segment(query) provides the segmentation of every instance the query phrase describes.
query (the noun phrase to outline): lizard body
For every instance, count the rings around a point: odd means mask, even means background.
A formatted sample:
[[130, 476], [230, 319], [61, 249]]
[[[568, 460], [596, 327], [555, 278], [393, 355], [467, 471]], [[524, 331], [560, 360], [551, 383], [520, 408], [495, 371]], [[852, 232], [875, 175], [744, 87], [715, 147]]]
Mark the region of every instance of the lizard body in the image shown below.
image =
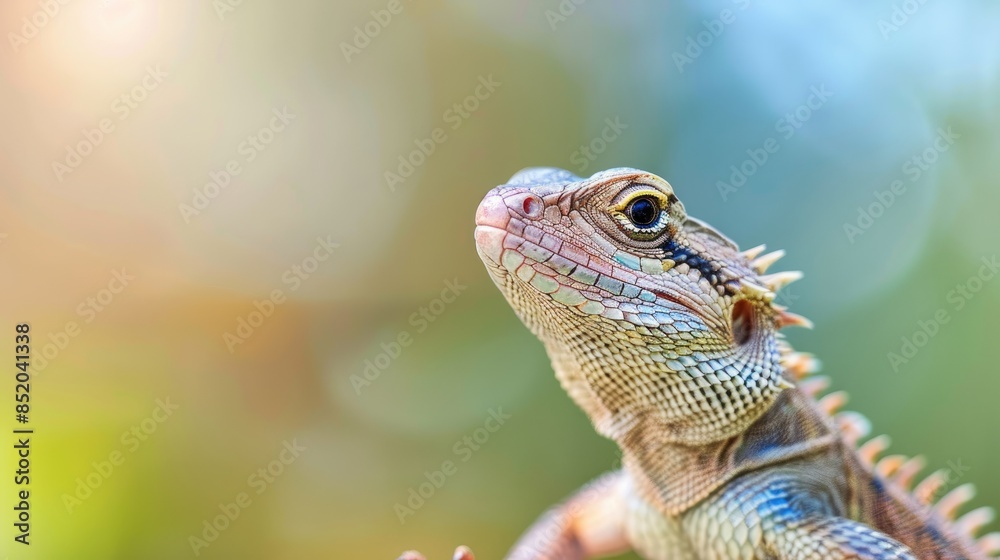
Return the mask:
[[[477, 212], [476, 244], [489, 273], [525, 325], [543, 342], [561, 385], [591, 419], [597, 431], [620, 445], [624, 468], [599, 480], [541, 519], [511, 551], [508, 560], [583, 560], [634, 550], [648, 560], [793, 560], [987, 559], [1000, 552], [1000, 535], [974, 536], [993, 516], [985, 507], [954, 520], [958, 510], [972, 495], [971, 486], [960, 486], [933, 504], [932, 500], [948, 479], [939, 472], [912, 488], [922, 460], [880, 456], [888, 444], [884, 436], [856, 445], [868, 432], [867, 421], [855, 413], [837, 413], [845, 398], [839, 392], [816, 398], [825, 387], [823, 378], [809, 376], [818, 366], [811, 356], [793, 351], [778, 330], [809, 323], [774, 302], [776, 292], [802, 275], [796, 273], [765, 274], [782, 252], [761, 256], [763, 247], [744, 251], [710, 226], [688, 216], [669, 183], [651, 173], [627, 168], [607, 170], [585, 179], [559, 169], [535, 168], [524, 170], [486, 195]], [[473, 554], [462, 547], [454, 557], [469, 560]]]

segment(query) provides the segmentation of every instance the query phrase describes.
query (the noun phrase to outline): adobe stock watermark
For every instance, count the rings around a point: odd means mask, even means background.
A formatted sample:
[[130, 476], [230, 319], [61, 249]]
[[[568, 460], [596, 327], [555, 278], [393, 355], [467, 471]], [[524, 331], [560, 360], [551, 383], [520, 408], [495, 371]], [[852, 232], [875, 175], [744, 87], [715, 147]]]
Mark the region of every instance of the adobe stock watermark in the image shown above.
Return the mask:
[[[877, 220], [883, 216], [896, 202], [900, 198], [908, 192], [908, 186], [902, 179], [897, 178], [890, 183], [887, 190], [877, 190], [872, 192], [875, 200], [866, 207], [858, 207], [855, 223], [845, 222], [843, 228], [849, 242], [853, 245], [857, 239], [872, 228]], [[915, 183], [940, 160], [940, 156], [949, 151], [955, 143], [961, 136], [953, 132], [950, 126], [946, 129], [938, 128], [937, 135], [929, 146], [919, 153], [908, 158], [901, 168], [901, 173], [907, 177], [911, 183]]]
[[621, 121], [619, 116], [612, 118], [606, 118], [604, 121], [605, 125], [600, 134], [594, 138], [586, 145], [580, 145], [578, 149], [571, 154], [570, 158], [570, 162], [576, 165], [579, 172], [583, 172], [602, 154], [606, 151], [609, 145], [617, 141], [623, 131], [630, 127]]
[[266, 299], [253, 301], [253, 309], [245, 316], [239, 316], [233, 332], [226, 331], [222, 334], [222, 338], [230, 354], [234, 354], [237, 348], [245, 343], [274, 313], [278, 307], [287, 301], [287, 294], [297, 291], [319, 268], [321, 264], [327, 261], [340, 244], [331, 240], [331, 234], [325, 238], [319, 237], [311, 253], [300, 261], [286, 269], [281, 275], [281, 283], [286, 288], [274, 288]]
[[195, 188], [189, 204], [179, 203], [178, 210], [185, 223], [190, 223], [192, 218], [204, 211], [219, 194], [231, 184], [232, 180], [244, 171], [244, 166], [253, 162], [268, 148], [296, 117], [286, 106], [280, 109], [272, 108], [272, 115], [268, 122], [238, 144], [235, 151], [243, 159], [230, 159], [221, 169], [208, 171], [210, 181], [199, 188]]
[[775, 295], [774, 302], [785, 307], [792, 307], [796, 301], [802, 297], [794, 293], [795, 289], [791, 284], [780, 289], [780, 291]]
[[950, 307], [941, 307], [928, 319], [918, 321], [916, 330], [907, 336], [903, 336], [898, 351], [891, 351], [886, 356], [893, 371], [898, 373], [901, 367], [906, 365], [941, 332], [942, 328], [953, 320], [953, 313], [961, 312], [1000, 272], [1000, 262], [995, 255], [981, 258], [982, 264], [976, 273], [957, 285], [946, 294], [945, 298]]
[[168, 75], [159, 65], [146, 67], [146, 73], [133, 88], [113, 99], [110, 108], [111, 116], [101, 118], [93, 127], [88, 126], [81, 130], [82, 138], [73, 144], [67, 144], [64, 148], [65, 154], [62, 159], [56, 159], [51, 162], [51, 167], [57, 181], [63, 182], [65, 176], [78, 169], [85, 159], [95, 152], [117, 128], [116, 121], [111, 117], [117, 117], [118, 122], [125, 121], [149, 96], [152, 91], [156, 90]]
[[[123, 268], [111, 271], [111, 277], [107, 284], [96, 292], [82, 300], [75, 308], [76, 313], [82, 320], [84, 325], [92, 323], [98, 315], [108, 308], [135, 278]], [[68, 346], [70, 342], [82, 333], [81, 324], [74, 320], [67, 322], [61, 330], [47, 333], [47, 341], [40, 343], [39, 351], [35, 354], [31, 366], [33, 374], [37, 374], [45, 370], [51, 361], [55, 360]]]
[[371, 358], [365, 359], [361, 374], [352, 374], [350, 380], [356, 395], [360, 396], [363, 388], [370, 386], [400, 357], [404, 350], [414, 342], [414, 337], [427, 331], [431, 324], [443, 315], [450, 304], [454, 303], [461, 294], [467, 289], [467, 285], [461, 284], [456, 278], [444, 281], [444, 286], [438, 297], [434, 298], [409, 315], [408, 323], [414, 330], [401, 330], [388, 342], [380, 342], [380, 350]]
[[64, 6], [68, 5], [73, 0], [41, 0], [37, 2], [39, 7], [29, 16], [22, 17], [20, 29], [20, 33], [13, 31], [8, 32], [8, 41], [12, 50], [16, 54], [33, 39], [39, 35], [44, 28], [61, 14]]
[[910, 22], [912, 17], [916, 15], [928, 0], [905, 0], [900, 3], [894, 3], [892, 6], [892, 11], [888, 19], [879, 19], [877, 23], [880, 32], [884, 41], [888, 41], [892, 34], [899, 32], [901, 28]]
[[389, 0], [383, 8], [369, 11], [371, 18], [363, 24], [354, 27], [354, 33], [351, 42], [341, 41], [340, 47], [347, 63], [351, 63], [354, 57], [359, 55], [393, 22], [395, 17], [403, 13], [405, 6], [401, 0]]
[[747, 183], [749, 179], [770, 161], [771, 156], [779, 151], [782, 142], [790, 140], [817, 112], [821, 110], [834, 94], [826, 88], [825, 84], [811, 86], [810, 93], [805, 102], [775, 121], [774, 130], [782, 136], [780, 140], [772, 136], [764, 140], [759, 147], [751, 148], [746, 150], [747, 158], [741, 162], [730, 166], [731, 173], [728, 182], [721, 180], [716, 181], [716, 186], [723, 202], [727, 202], [731, 194], [735, 193]]
[[559, 24], [566, 22], [571, 17], [577, 13], [578, 8], [587, 2], [587, 0], [560, 0], [555, 10], [547, 9], [544, 14], [552, 31], [556, 30]]
[[156, 398], [154, 410], [148, 416], [122, 433], [119, 439], [122, 447], [112, 450], [103, 460], [91, 462], [92, 469], [89, 473], [76, 479], [76, 486], [73, 494], [63, 493], [61, 498], [68, 514], [73, 514], [84, 502], [94, 495], [114, 473], [118, 472], [127, 459], [139, 449], [180, 407], [168, 398]]
[[955, 461], [948, 461], [946, 467], [938, 471], [936, 475], [940, 477], [940, 486], [933, 496], [928, 496], [931, 500], [935, 501], [945, 492], [959, 483], [971, 469], [969, 466], [963, 464], [962, 459]]
[[[398, 164], [394, 171], [390, 170], [385, 171], [384, 176], [389, 192], [395, 192], [397, 187], [402, 184], [413, 175], [417, 168], [425, 164], [436, 151], [438, 147], [448, 140], [449, 136], [444, 127], [440, 126], [433, 128], [427, 136], [415, 139], [413, 143], [415, 148], [408, 153], [398, 157]], [[502, 84], [494, 80], [492, 73], [486, 76], [478, 76], [478, 83], [470, 94], [444, 111], [442, 119], [451, 131], [456, 131], [480, 109], [482, 103], [489, 99]]]
[[212, 0], [212, 6], [216, 13], [220, 21], [224, 21], [227, 15], [236, 11], [236, 9], [244, 4], [245, 0]]
[[[723, 8], [715, 19], [702, 20], [702, 30], [693, 35], [688, 35], [685, 42], [683, 53], [675, 50], [672, 54], [672, 59], [679, 72], [683, 73], [686, 66], [691, 64], [713, 45], [718, 38], [723, 34], [728, 27], [736, 21], [738, 12], [728, 8]], [[732, 0], [732, 2], [739, 11], [746, 10], [750, 4], [750, 0]]]
[[213, 543], [239, 518], [243, 511], [252, 506], [254, 497], [259, 496], [266, 492], [285, 471], [291, 465], [296, 461], [307, 448], [298, 444], [296, 439], [282, 442], [283, 446], [277, 457], [264, 466], [251, 473], [247, 479], [248, 490], [239, 492], [232, 501], [218, 504], [219, 513], [210, 519], [204, 519], [200, 535], [191, 534], [188, 538], [188, 542], [194, 555], [198, 556]]
[[401, 524], [405, 524], [407, 518], [413, 516], [431, 500], [436, 493], [443, 488], [447, 481], [458, 473], [460, 465], [469, 462], [479, 450], [489, 442], [493, 435], [497, 433], [512, 416], [503, 412], [502, 407], [488, 410], [488, 416], [480, 427], [475, 430], [470, 434], [464, 436], [453, 445], [452, 449], [455, 459], [444, 460], [439, 469], [424, 472], [423, 481], [416, 486], [410, 488], [405, 501], [394, 503], [393, 510]]

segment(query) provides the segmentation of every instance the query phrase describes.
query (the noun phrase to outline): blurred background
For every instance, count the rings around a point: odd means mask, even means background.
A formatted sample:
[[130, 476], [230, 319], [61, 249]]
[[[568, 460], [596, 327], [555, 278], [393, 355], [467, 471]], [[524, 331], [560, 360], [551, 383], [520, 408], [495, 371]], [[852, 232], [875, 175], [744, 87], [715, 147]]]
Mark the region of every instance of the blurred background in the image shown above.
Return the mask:
[[[926, 453], [932, 467], [950, 470], [949, 486], [974, 481], [981, 491], [977, 504], [1000, 506], [997, 418], [1000, 283], [991, 264], [999, 252], [1000, 7], [991, 2], [817, 2], [802, 6], [737, 0], [614, 3], [578, 0], [507, 1], [24, 0], [0, 5], [0, 115], [0, 273], [7, 427], [18, 428], [13, 409], [15, 324], [32, 326], [32, 546], [13, 543], [13, 435], [4, 441], [1, 555], [14, 559], [393, 558], [408, 547], [442, 560], [464, 542], [485, 559], [498, 558], [542, 511], [619, 462], [615, 447], [598, 436], [557, 385], [540, 344], [522, 327], [485, 273], [472, 244], [473, 215], [483, 194], [525, 166], [556, 165], [586, 176], [608, 167], [637, 166], [669, 179], [691, 214], [710, 222], [746, 248], [763, 243], [789, 253], [778, 269], [803, 269], [808, 276], [784, 294], [785, 303], [817, 322], [816, 330], [790, 333], [796, 347], [819, 354], [827, 373], [902, 454]], [[495, 433], [484, 429], [490, 417], [505, 420]]]

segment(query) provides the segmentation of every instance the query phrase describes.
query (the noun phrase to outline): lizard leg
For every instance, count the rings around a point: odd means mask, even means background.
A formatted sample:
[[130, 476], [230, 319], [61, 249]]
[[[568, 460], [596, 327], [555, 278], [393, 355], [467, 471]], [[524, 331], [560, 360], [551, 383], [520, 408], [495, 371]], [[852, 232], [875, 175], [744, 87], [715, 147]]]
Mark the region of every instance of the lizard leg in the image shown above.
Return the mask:
[[589, 484], [565, 503], [549, 511], [525, 533], [507, 556], [506, 560], [582, 560], [623, 553], [630, 549], [625, 530], [625, 523], [627, 506], [625, 474], [620, 470], [603, 476]]
[[916, 560], [917, 558], [910, 549], [884, 534], [865, 525], [848, 519], [837, 517], [806, 518], [799, 523], [776, 527], [772, 537], [772, 545], [781, 560], [802, 560], [819, 558], [833, 560]]

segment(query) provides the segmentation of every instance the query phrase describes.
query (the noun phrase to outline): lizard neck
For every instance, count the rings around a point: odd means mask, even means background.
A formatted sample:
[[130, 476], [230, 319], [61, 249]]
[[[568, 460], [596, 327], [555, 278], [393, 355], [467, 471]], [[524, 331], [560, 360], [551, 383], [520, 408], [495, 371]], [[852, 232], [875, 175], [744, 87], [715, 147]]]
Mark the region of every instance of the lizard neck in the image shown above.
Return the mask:
[[[696, 360], [684, 355], [663, 356], [666, 343], [663, 338], [620, 331], [608, 322], [596, 321], [550, 336], [543, 330], [539, 331], [558, 379], [566, 392], [588, 414], [598, 433], [615, 441], [624, 449], [634, 440], [660, 445], [672, 444], [693, 447], [723, 442], [743, 433], [770, 410], [788, 385], [782, 378], [778, 352], [771, 340], [756, 353], [745, 356], [736, 351], [718, 358], [694, 352]], [[706, 364], [725, 369], [709, 374], [693, 366], [681, 371], [685, 359], [688, 364]]]
[[714, 491], [740, 474], [827, 449], [837, 442], [836, 429], [815, 408], [808, 397], [795, 388], [782, 392], [768, 409], [741, 434], [708, 444], [688, 445], [666, 438], [654, 423], [640, 422], [618, 442], [623, 452], [623, 462], [641, 498], [666, 515], [675, 516], [680, 515], [706, 498]]

